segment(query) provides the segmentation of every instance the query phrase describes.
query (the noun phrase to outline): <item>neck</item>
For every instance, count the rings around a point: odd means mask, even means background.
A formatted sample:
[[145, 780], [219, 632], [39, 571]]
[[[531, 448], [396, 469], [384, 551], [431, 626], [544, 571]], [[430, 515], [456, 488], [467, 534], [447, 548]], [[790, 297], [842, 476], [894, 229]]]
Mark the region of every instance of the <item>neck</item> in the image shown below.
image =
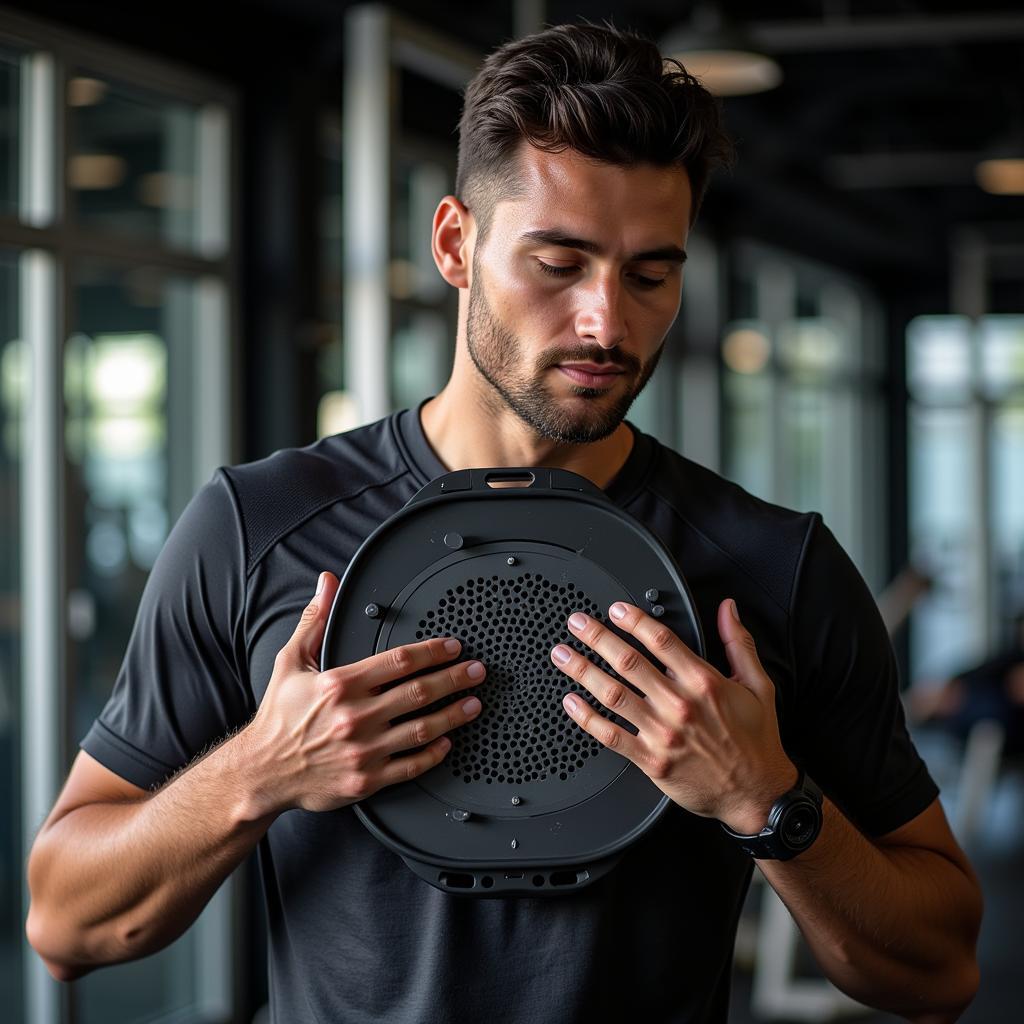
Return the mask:
[[565, 444], [540, 437], [495, 395], [461, 394], [453, 378], [445, 388], [421, 408], [421, 422], [427, 440], [447, 470], [523, 466], [567, 469], [584, 477], [602, 489], [606, 489], [618, 474], [627, 460], [634, 442], [630, 427], [624, 421], [608, 436], [599, 441], [581, 444]]

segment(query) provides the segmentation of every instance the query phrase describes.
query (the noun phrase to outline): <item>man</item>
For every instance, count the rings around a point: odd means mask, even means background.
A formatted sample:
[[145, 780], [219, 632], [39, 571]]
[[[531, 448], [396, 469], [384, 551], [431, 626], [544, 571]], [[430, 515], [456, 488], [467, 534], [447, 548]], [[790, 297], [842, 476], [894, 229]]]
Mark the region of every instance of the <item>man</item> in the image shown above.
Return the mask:
[[920, 685], [909, 693], [908, 708], [911, 717], [922, 722], [934, 722], [944, 728], [964, 742], [980, 721], [996, 722], [1003, 730], [1002, 756], [1016, 757], [1024, 753], [1024, 609], [1014, 615], [1009, 643], [984, 661], [960, 671], [954, 676], [935, 685]]
[[[156, 950], [184, 931], [226, 875], [258, 843], [269, 917], [272, 1007], [275, 1021], [555, 1021], [725, 1021], [734, 930], [753, 865], [743, 843], [765, 826], [771, 808], [806, 775], [826, 792], [820, 835], [797, 858], [756, 862], [792, 910], [827, 974], [848, 993], [919, 1021], [952, 1021], [975, 992], [979, 891], [903, 726], [891, 648], [866, 586], [816, 514], [800, 515], [762, 502], [655, 442], [622, 419], [654, 369], [679, 304], [686, 240], [711, 169], [727, 152], [713, 100], [680, 68], [665, 67], [651, 43], [604, 28], [566, 25], [505, 46], [490, 57], [466, 92], [456, 192], [440, 201], [432, 229], [436, 266], [459, 294], [457, 351], [452, 376], [440, 395], [371, 425], [249, 465], [220, 470], [182, 516], [152, 573], [113, 697], [90, 733], [31, 855], [29, 938], [59, 979]], [[551, 660], [592, 694], [594, 702], [562, 702], [574, 724], [640, 766], [674, 803], [608, 876], [566, 899], [466, 900], [427, 886], [360, 824], [350, 805], [385, 786], [418, 776], [444, 759], [447, 733], [482, 713], [474, 699], [392, 726], [399, 716], [475, 686], [487, 708], [486, 665], [474, 672], [439, 637], [320, 674], [317, 657], [340, 574], [363, 539], [431, 478], [459, 467], [560, 465], [587, 477], [660, 536], [682, 564], [709, 638], [707, 663], [636, 606], [624, 604], [619, 622], [653, 657], [625, 660], [623, 643], [589, 617], [566, 627], [641, 689], [642, 701], [577, 654]], [[594, 712], [599, 701], [639, 728], [635, 737]], [[417, 678], [381, 692], [382, 685], [417, 672]]]

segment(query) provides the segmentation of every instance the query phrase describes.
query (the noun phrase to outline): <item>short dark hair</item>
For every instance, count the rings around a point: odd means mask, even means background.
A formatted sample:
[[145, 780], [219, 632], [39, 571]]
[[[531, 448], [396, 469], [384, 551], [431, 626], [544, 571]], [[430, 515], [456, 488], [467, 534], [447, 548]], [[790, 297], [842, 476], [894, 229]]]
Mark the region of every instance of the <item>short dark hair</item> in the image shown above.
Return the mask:
[[659, 166], [679, 165], [688, 172], [692, 193], [691, 226], [701, 205], [712, 170], [732, 165], [733, 147], [723, 128], [719, 102], [676, 60], [663, 58], [654, 42], [634, 33], [588, 23], [558, 25], [503, 45], [489, 55], [467, 87], [460, 121], [456, 193], [476, 217], [481, 238], [487, 232], [496, 202], [516, 195], [517, 182], [508, 162], [522, 140], [548, 153], [571, 149], [605, 162], [623, 165], [647, 163]]

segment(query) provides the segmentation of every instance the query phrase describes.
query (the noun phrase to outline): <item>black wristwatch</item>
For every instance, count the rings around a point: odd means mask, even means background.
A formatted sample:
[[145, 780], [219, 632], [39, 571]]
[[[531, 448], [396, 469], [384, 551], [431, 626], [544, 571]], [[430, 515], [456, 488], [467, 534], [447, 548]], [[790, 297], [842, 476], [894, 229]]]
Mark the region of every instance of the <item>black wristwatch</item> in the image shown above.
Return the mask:
[[752, 835], [740, 835], [721, 822], [722, 828], [750, 856], [760, 859], [789, 860], [808, 849], [820, 833], [822, 822], [822, 791], [801, 769], [795, 786], [777, 799], [769, 812], [767, 825], [759, 833]]

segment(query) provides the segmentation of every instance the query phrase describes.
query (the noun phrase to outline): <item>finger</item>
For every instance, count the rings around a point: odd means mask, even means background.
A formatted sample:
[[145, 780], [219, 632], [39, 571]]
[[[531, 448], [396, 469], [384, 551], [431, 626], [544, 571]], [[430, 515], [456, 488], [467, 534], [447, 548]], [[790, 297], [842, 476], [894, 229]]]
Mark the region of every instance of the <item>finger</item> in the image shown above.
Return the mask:
[[731, 598], [722, 601], [719, 607], [717, 619], [718, 628], [735, 680], [760, 697], [774, 697], [774, 685], [761, 664], [753, 637], [740, 621], [735, 602]]
[[417, 717], [394, 726], [386, 732], [382, 740], [372, 748], [382, 756], [412, 749], [428, 744], [445, 734], [466, 724], [480, 715], [482, 707], [479, 697], [466, 695], [432, 714]]
[[[602, 705], [643, 732], [653, 728], [654, 717], [645, 700], [621, 683], [613, 679], [590, 660], [567, 646], [559, 644], [550, 653], [551, 660], [561, 671], [584, 687], [600, 701]], [[621, 677], [631, 681], [643, 679], [646, 685], [651, 686], [647, 675], [638, 668], [639, 663], [646, 661], [641, 654], [618, 638], [613, 639], [625, 650], [615, 663], [613, 656], [602, 655]], [[597, 628], [604, 629], [594, 620], [590, 620]], [[653, 672], [653, 667], [648, 664], [647, 668]], [[588, 627], [583, 627], [580, 632], [587, 631]]]
[[375, 710], [379, 710], [381, 720], [390, 720], [429, 705], [448, 695], [479, 685], [486, 676], [486, 669], [481, 661], [459, 662], [435, 672], [423, 675], [391, 689], [375, 700]]
[[674, 678], [683, 681], [696, 670], [702, 671], [708, 667], [707, 663], [660, 620], [647, 614], [637, 606], [618, 600], [610, 606], [608, 613], [610, 622], [623, 631], [633, 636], [661, 663], [672, 670]]
[[395, 647], [378, 653], [356, 662], [328, 670], [332, 674], [339, 674], [344, 682], [344, 691], [354, 696], [364, 696], [390, 683], [451, 661], [458, 656], [462, 646], [458, 639], [450, 637], [440, 637]]
[[[650, 660], [596, 619], [576, 611], [567, 622], [568, 629], [584, 643], [596, 651], [622, 678], [627, 679], [641, 690], [653, 706], [653, 713], [663, 718], [674, 715], [679, 702], [678, 688], [667, 683], [664, 674], [656, 669]], [[676, 657], [677, 651], [689, 653], [693, 668], [699, 665], [708, 668], [667, 627], [632, 606], [622, 605], [637, 614], [628, 614], [615, 623], [626, 632], [634, 634], [663, 663], [674, 661], [679, 669], [677, 675], [684, 676], [687, 665], [680, 665], [682, 655]], [[575, 621], [581, 621], [583, 626], [576, 625]], [[650, 627], [642, 620], [648, 620]]]
[[587, 702], [574, 693], [564, 695], [562, 702], [563, 707], [577, 725], [600, 742], [605, 747], [635, 763], [642, 766], [644, 751], [641, 741], [620, 726], [616, 725], [594, 711]]
[[318, 578], [316, 592], [304, 609], [290, 639], [280, 653], [294, 666], [317, 667], [327, 619], [339, 584], [337, 577], [329, 572], [322, 572]]
[[410, 755], [392, 759], [381, 768], [378, 777], [381, 788], [409, 781], [421, 775], [440, 764], [451, 748], [451, 741], [446, 735], [436, 740], [423, 750]]

